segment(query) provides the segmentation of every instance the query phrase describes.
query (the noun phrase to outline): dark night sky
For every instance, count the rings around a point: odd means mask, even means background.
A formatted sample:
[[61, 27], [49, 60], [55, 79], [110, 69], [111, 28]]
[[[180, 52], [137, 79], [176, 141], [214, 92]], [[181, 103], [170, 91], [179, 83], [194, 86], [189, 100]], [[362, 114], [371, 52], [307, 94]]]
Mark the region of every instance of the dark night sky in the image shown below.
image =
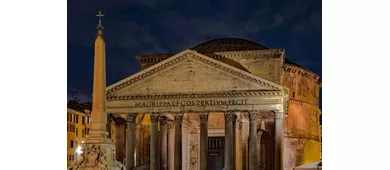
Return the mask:
[[317, 0], [266, 0], [248, 1], [214, 0], [210, 1], [196, 0], [177, 1], [173, 0], [126, 0], [104, 1], [100, 0], [90, 1], [84, 1], [68, 0], [68, 36], [67, 87], [68, 99], [71, 99], [72, 91], [78, 91], [80, 99], [84, 101], [89, 100], [92, 93], [93, 67], [93, 48], [98, 20], [95, 15], [100, 9], [104, 13], [103, 22], [105, 33], [107, 65], [107, 86], [140, 71], [139, 63], [136, 59], [135, 55], [158, 52], [179, 52], [211, 39], [225, 37], [234, 37], [252, 40], [270, 48], [281, 48], [286, 49], [286, 57], [316, 73], [322, 76], [321, 12], [321, 1]]

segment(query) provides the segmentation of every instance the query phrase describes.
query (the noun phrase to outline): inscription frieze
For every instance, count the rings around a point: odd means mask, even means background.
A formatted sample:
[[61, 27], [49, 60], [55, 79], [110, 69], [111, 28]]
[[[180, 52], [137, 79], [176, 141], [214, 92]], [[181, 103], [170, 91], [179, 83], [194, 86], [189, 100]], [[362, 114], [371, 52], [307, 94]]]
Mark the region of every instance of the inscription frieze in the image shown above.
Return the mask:
[[153, 101], [141, 102], [137, 102], [133, 105], [136, 107], [175, 107], [196, 106], [202, 107], [207, 106], [219, 106], [238, 105], [246, 105], [248, 100], [249, 99], [241, 99], [239, 100], [192, 100], [172, 101]]

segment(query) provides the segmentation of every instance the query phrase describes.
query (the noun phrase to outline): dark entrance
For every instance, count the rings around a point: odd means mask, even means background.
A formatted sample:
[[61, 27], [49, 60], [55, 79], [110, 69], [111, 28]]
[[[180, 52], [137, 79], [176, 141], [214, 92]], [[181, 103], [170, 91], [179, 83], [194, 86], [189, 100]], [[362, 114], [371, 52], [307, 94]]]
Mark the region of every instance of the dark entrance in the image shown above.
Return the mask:
[[260, 131], [260, 134], [258, 131], [258, 135], [260, 135], [260, 150], [258, 154], [258, 159], [260, 159], [258, 163], [258, 169], [261, 170], [272, 170], [273, 168], [273, 137], [269, 132], [265, 131]]
[[223, 136], [221, 137], [208, 137], [208, 170], [220, 170], [223, 168], [224, 164], [224, 138]]

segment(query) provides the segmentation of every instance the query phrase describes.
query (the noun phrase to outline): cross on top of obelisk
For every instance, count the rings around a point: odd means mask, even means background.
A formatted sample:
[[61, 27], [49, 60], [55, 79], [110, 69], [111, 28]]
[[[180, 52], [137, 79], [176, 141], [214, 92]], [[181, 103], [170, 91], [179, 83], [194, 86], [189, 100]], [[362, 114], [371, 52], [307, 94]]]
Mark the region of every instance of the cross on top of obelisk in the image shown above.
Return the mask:
[[99, 13], [96, 15], [99, 19], [99, 23], [97, 27], [98, 31], [102, 31], [104, 27], [102, 26], [101, 21], [103, 16], [104, 16], [101, 12], [100, 10]]

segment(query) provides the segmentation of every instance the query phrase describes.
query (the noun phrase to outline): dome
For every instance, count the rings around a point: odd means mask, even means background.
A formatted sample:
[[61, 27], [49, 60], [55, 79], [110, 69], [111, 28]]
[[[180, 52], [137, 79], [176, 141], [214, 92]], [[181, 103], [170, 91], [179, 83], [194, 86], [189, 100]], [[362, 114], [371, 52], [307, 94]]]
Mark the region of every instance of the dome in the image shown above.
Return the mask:
[[252, 41], [247, 40], [238, 38], [220, 38], [218, 39], [214, 39], [200, 44], [190, 49], [193, 50], [203, 53], [221, 52], [230, 51], [240, 51], [259, 50], [265, 50], [269, 48], [264, 47], [264, 46]]

